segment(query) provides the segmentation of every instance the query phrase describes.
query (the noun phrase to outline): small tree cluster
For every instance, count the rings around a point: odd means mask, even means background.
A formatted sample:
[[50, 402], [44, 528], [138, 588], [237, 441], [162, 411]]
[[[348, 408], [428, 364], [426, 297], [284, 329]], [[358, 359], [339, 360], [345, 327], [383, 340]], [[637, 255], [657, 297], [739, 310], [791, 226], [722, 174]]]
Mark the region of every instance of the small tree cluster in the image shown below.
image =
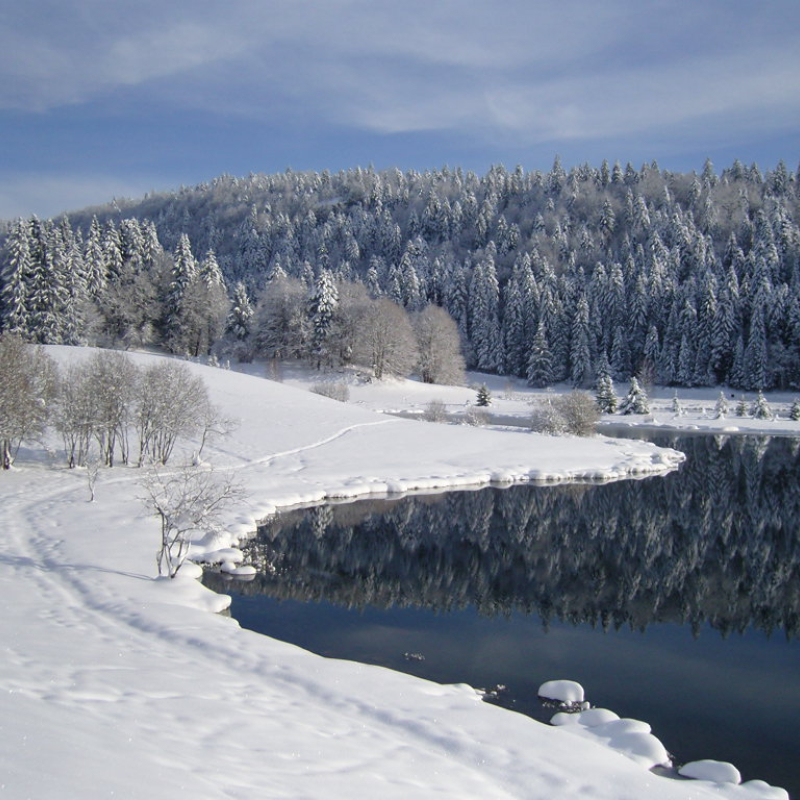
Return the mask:
[[179, 438], [195, 435], [201, 436], [200, 453], [209, 433], [223, 431], [229, 427], [210, 402], [204, 382], [184, 362], [164, 361], [139, 368], [123, 353], [116, 351], [99, 351], [85, 361], [67, 367], [55, 405], [56, 428], [62, 436], [69, 466], [83, 465], [91, 443], [96, 441], [102, 463], [111, 468], [118, 454], [123, 464], [131, 463], [131, 435], [135, 434], [138, 444], [138, 466], [149, 460], [166, 465]]
[[95, 450], [103, 466], [112, 467], [118, 457], [125, 465], [132, 461], [131, 438], [138, 442], [138, 466], [150, 460], [166, 465], [179, 438], [197, 435], [200, 440], [198, 458], [209, 435], [228, 432], [231, 425], [210, 402], [204, 382], [183, 362], [163, 361], [140, 368], [124, 353], [117, 351], [98, 351], [80, 362], [69, 364], [61, 371], [41, 347], [24, 343], [17, 335], [3, 334], [0, 338], [0, 441], [3, 469], [10, 469], [22, 440], [40, 438], [51, 424], [61, 437], [69, 468], [86, 465], [90, 451]]

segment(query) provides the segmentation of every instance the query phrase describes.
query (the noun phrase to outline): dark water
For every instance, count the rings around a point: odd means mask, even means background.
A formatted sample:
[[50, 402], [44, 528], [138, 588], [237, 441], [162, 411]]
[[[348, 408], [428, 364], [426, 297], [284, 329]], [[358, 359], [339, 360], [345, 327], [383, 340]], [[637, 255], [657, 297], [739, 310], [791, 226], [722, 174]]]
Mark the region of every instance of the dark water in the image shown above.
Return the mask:
[[733, 762], [747, 779], [760, 778], [800, 795], [800, 441], [782, 438], [703, 436], [659, 440], [688, 454], [686, 465], [667, 477], [600, 485], [507, 488], [331, 506], [288, 513], [263, 526], [249, 548], [253, 563], [272, 565], [249, 583], [208, 574], [205, 583], [233, 595], [232, 614], [242, 625], [326, 655], [379, 664], [443, 682], [463, 682], [489, 690], [500, 685], [495, 702], [546, 721], [552, 713], [537, 701], [537, 687], [548, 679], [569, 678], [583, 683], [591, 703], [648, 722], [679, 763], [706, 757]]

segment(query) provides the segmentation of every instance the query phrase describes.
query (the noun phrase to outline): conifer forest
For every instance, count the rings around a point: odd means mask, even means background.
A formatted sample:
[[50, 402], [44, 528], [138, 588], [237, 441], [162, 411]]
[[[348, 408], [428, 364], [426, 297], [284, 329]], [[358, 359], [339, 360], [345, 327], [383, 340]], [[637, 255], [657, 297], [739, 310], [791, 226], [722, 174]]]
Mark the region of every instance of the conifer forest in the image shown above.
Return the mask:
[[673, 173], [653, 164], [562, 167], [558, 157], [549, 172], [492, 167], [483, 177], [454, 167], [424, 172], [367, 169], [220, 177], [206, 184], [87, 209], [53, 220], [22, 219], [0, 223], [0, 329], [36, 343], [85, 344], [124, 348], [154, 345], [182, 355], [237, 359], [303, 359], [319, 367], [362, 366], [376, 375], [422, 373], [431, 361], [445, 365], [424, 375], [427, 381], [452, 381], [461, 367], [522, 377], [535, 387], [566, 381], [577, 387], [594, 386], [599, 376], [678, 386], [724, 385], [747, 390], [800, 388], [800, 173], [791, 173], [783, 162], [765, 172], [737, 161], [720, 172], [708, 161], [701, 173]]

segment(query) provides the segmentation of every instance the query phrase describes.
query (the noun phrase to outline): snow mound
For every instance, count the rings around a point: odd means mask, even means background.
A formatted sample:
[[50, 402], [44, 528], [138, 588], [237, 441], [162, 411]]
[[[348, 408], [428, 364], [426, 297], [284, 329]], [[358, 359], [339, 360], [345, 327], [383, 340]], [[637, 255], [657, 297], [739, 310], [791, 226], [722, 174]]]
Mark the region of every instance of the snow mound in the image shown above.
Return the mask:
[[621, 719], [613, 712], [606, 709], [588, 709], [582, 712], [571, 714], [562, 712], [552, 717], [551, 724], [563, 727], [567, 731], [598, 741], [647, 769], [659, 766], [669, 767], [672, 763], [670, 755], [659, 739], [652, 734], [648, 723], [632, 719]]
[[741, 775], [738, 769], [731, 763], [712, 760], [700, 760], [687, 763], [678, 770], [680, 776], [701, 780], [711, 781], [717, 783], [741, 784]]
[[569, 680], [551, 680], [540, 685], [538, 692], [539, 696], [549, 700], [559, 701], [563, 703], [580, 703], [584, 701], [584, 689], [579, 683]]

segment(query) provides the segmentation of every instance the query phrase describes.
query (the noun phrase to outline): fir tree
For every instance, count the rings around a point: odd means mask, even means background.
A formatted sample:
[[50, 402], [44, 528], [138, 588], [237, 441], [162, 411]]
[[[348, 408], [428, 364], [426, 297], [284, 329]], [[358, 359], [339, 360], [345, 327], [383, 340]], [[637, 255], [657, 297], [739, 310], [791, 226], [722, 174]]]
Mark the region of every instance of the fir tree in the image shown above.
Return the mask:
[[540, 321], [529, 353], [526, 374], [528, 385], [535, 387], [545, 387], [550, 385], [554, 380], [552, 361], [552, 354], [549, 346], [544, 322]]
[[611, 377], [607, 373], [599, 375], [596, 386], [595, 400], [601, 412], [607, 414], [612, 414], [616, 412], [618, 406], [618, 402]]
[[331, 274], [328, 270], [323, 270], [318, 277], [309, 306], [309, 316], [312, 327], [312, 345], [318, 369], [331, 358], [330, 338], [332, 334], [335, 315], [339, 300], [338, 290]]
[[620, 413], [624, 415], [637, 414], [648, 414], [650, 410], [649, 404], [649, 400], [645, 391], [640, 385], [636, 377], [632, 377], [630, 388], [627, 395], [621, 402], [619, 406]]
[[480, 407], [488, 407], [491, 403], [491, 393], [486, 384], [482, 384], [477, 390], [476, 405]]
[[764, 420], [768, 420], [773, 418], [772, 410], [762, 392], [759, 390], [755, 401], [751, 410], [751, 414], [755, 419]]

